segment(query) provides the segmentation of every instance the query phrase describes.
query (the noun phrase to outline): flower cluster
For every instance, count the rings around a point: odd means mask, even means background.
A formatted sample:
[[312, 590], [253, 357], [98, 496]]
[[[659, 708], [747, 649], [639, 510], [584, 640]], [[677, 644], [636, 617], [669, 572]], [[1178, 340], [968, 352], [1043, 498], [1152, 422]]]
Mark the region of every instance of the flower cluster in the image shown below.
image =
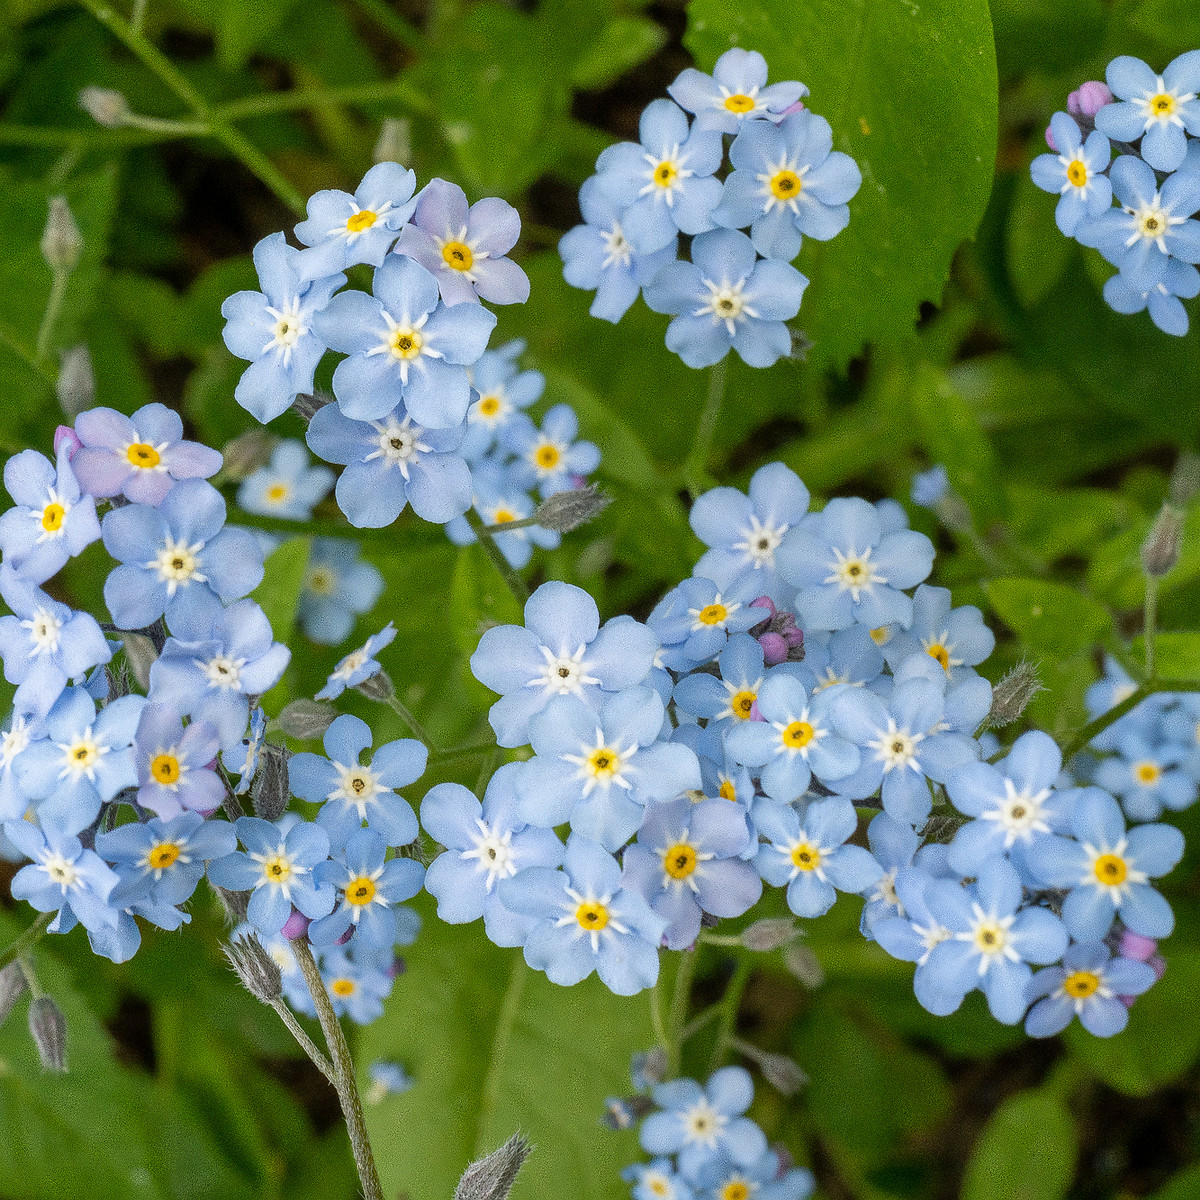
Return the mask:
[[1107, 66], [1107, 84], [1090, 80], [1068, 98], [1068, 112], [1055, 114], [1045, 137], [1053, 153], [1039, 155], [1030, 166], [1034, 183], [1043, 190], [1061, 195], [1056, 210], [1057, 227], [1067, 236], [1098, 250], [1119, 271], [1105, 283], [1104, 298], [1115, 311], [1128, 314], [1147, 310], [1157, 327], [1179, 337], [1188, 331], [1188, 316], [1182, 302], [1200, 293], [1200, 222], [1192, 218], [1200, 209], [1200, 49], [1176, 57], [1160, 75], [1140, 59], [1120, 55]]
[[[244, 482], [242, 495], [262, 514], [303, 518], [332, 486], [338, 506], [356, 528], [391, 526], [407, 506], [426, 521], [443, 524], [456, 544], [476, 537], [464, 515], [473, 508], [485, 525], [520, 520], [533, 514], [532, 489], [543, 497], [582, 485], [600, 461], [595, 445], [577, 440], [577, 419], [568, 405], [553, 406], [538, 427], [523, 411], [540, 397], [545, 380], [536, 372], [517, 370], [521, 342], [486, 351], [497, 317], [481, 303], [522, 303], [528, 297], [528, 278], [507, 256], [521, 231], [518, 212], [501, 199], [486, 198], [470, 206], [461, 188], [437, 178], [417, 192], [414, 172], [385, 161], [369, 170], [353, 194], [332, 190], [315, 193], [294, 233], [302, 248], [291, 246], [282, 232], [264, 238], [253, 250], [261, 291], [241, 291], [224, 301], [225, 343], [234, 354], [251, 362], [234, 393], [239, 403], [265, 424], [313, 391], [316, 368], [329, 349], [343, 355], [331, 377], [335, 403], [308, 402], [307, 446], [321, 459], [342, 468], [336, 479], [326, 468], [312, 469], [289, 442], [280, 446], [270, 466]], [[326, 545], [317, 554], [302, 622], [313, 640], [336, 642], [347, 636], [352, 615], [371, 606], [379, 589], [345, 549]], [[515, 565], [525, 565], [535, 544], [557, 546], [557, 533], [536, 528], [506, 532], [500, 546]], [[344, 287], [347, 269], [358, 264], [374, 267], [372, 294]]]
[[[584, 223], [568, 232], [559, 243], [566, 281], [595, 293], [591, 314], [616, 323], [641, 293], [652, 310], [672, 315], [665, 342], [691, 368], [705, 367], [723, 359], [731, 347], [752, 367], [767, 367], [792, 351], [792, 338], [786, 323], [797, 315], [808, 279], [791, 265], [806, 238], [830, 240], [849, 224], [848, 202], [861, 186], [861, 171], [848, 155], [832, 150], [833, 132], [828, 122], [802, 105], [808, 89], [795, 80], [767, 85], [768, 66], [761, 54], [734, 47], [719, 57], [711, 77], [689, 67], [667, 89], [672, 98], [651, 101], [640, 118], [640, 143], [625, 142], [607, 148], [596, 161], [596, 172], [582, 187], [579, 199]], [[679, 258], [679, 236], [691, 237], [690, 260]], [[728, 134], [730, 171], [720, 179]]]

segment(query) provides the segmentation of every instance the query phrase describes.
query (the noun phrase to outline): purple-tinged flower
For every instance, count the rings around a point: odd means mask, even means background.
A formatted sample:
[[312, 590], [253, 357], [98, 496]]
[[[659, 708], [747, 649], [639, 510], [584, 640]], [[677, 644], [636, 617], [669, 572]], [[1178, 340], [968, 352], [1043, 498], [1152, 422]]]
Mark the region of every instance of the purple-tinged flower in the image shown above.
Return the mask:
[[307, 219], [295, 225], [296, 238], [308, 248], [297, 255], [297, 267], [302, 280], [313, 280], [339, 273], [356, 264], [380, 265], [416, 206], [413, 196], [416, 185], [416, 173], [393, 162], [381, 162], [368, 170], [353, 195], [334, 189], [318, 191], [307, 202]]
[[667, 88], [668, 93], [683, 109], [696, 114], [696, 128], [735, 134], [752, 122], [779, 121], [787, 110], [808, 94], [808, 87], [797, 81], [782, 81], [768, 86], [768, 69], [766, 61], [760, 53], [735, 47], [723, 53], [717, 60], [711, 76], [687, 67]]
[[601, 453], [594, 443], [576, 439], [578, 435], [578, 419], [575, 412], [569, 405], [561, 404], [550, 408], [543, 417], [540, 430], [527, 416], [519, 415], [507, 424], [501, 434], [501, 442], [505, 448], [518, 458], [511, 475], [518, 486], [537, 489], [542, 498], [574, 488], [578, 478], [586, 476], [598, 467]]
[[205, 720], [194, 720], [185, 728], [179, 713], [169, 705], [152, 701], [142, 710], [134, 746], [138, 780], [137, 804], [164, 819], [177, 818], [185, 809], [208, 815], [225, 800], [225, 785], [213, 767], [219, 747], [217, 730]]
[[58, 452], [57, 467], [37, 451], [24, 450], [8, 459], [4, 467], [4, 484], [17, 505], [0, 516], [0, 550], [6, 563], [31, 582], [39, 584], [50, 578], [68, 561], [101, 535], [93, 497], [82, 493], [71, 465], [68, 451], [65, 447]]
[[17, 820], [5, 823], [5, 835], [32, 862], [17, 872], [9, 886], [12, 898], [26, 900], [39, 912], [57, 914], [47, 929], [51, 932], [67, 932], [77, 920], [90, 931], [116, 927], [119, 912], [108, 901], [119, 882], [118, 875], [92, 850], [84, 848], [77, 837], [52, 827], [40, 828], [29, 821]]
[[1056, 223], [1063, 234], [1072, 237], [1082, 219], [1098, 217], [1112, 204], [1112, 186], [1105, 173], [1112, 157], [1108, 139], [1099, 131], [1092, 132], [1084, 143], [1079, 127], [1071, 117], [1063, 113], [1055, 113], [1050, 126], [1057, 153], [1039, 155], [1031, 164], [1031, 177], [1037, 187], [1060, 196], [1055, 215]]
[[299, 394], [312, 392], [315, 368], [328, 347], [314, 328], [314, 319], [346, 279], [342, 274], [309, 281], [303, 275], [300, 263], [301, 252], [288, 245], [282, 231], [262, 239], [252, 251], [262, 291], [240, 291], [224, 301], [221, 311], [227, 322], [222, 333], [226, 345], [235, 356], [252, 361], [238, 382], [234, 395], [238, 403], [264, 424], [285, 412]]
[[391, 643], [397, 634], [394, 625], [390, 620], [383, 629], [369, 637], [363, 645], [341, 659], [328, 678], [325, 686], [314, 697], [320, 700], [335, 700], [347, 687], [354, 687], [381, 671], [382, 667], [375, 657], [377, 653]]
[[220, 470], [223, 461], [221, 453], [200, 443], [183, 439], [183, 423], [180, 415], [159, 402], [142, 406], [130, 418], [108, 407], [93, 408], [78, 415], [74, 429], [81, 443], [70, 461], [82, 489], [94, 497], [109, 497], [123, 494], [130, 502], [158, 505], [176, 481], [191, 478], [208, 478]]
[[340, 408], [347, 417], [362, 421], [382, 419], [403, 403], [414, 422], [428, 428], [453, 429], [462, 423], [468, 412], [471, 390], [466, 368], [481, 357], [496, 321], [494, 314], [478, 305], [452, 307], [439, 303], [437, 280], [423, 266], [403, 254], [389, 255], [373, 275], [373, 297], [354, 289], [339, 293], [314, 320], [314, 327], [335, 351], [348, 355], [334, 371], [333, 388]]
[[1028, 998], [1034, 1001], [1025, 1022], [1026, 1033], [1034, 1037], [1050, 1037], [1062, 1032], [1076, 1016], [1087, 1031], [1098, 1037], [1110, 1037], [1124, 1029], [1128, 1021], [1128, 1009], [1121, 998], [1141, 995], [1155, 983], [1157, 974], [1147, 963], [1126, 957], [1114, 957], [1103, 943], [1072, 944], [1065, 953], [1062, 966], [1050, 967], [1035, 974], [1027, 991]]
[[521, 230], [518, 210], [499, 198], [485, 198], [468, 207], [466, 196], [460, 187], [441, 179], [433, 179], [421, 191], [411, 223], [403, 229], [397, 250], [418, 262], [435, 276], [444, 303], [450, 306], [482, 299], [497, 304], [524, 303], [529, 297], [529, 280], [522, 269], [505, 256], [516, 244]]
[[1200, 137], [1200, 51], [1194, 50], [1176, 57], [1159, 76], [1145, 62], [1127, 55], [1118, 56], [1109, 63], [1106, 74], [1108, 86], [1120, 102], [1106, 105], [1095, 113], [1096, 128], [1111, 138], [1129, 143], [1141, 138], [1140, 153], [1149, 166], [1163, 172], [1175, 171], [1183, 162], [1187, 148], [1187, 133]]

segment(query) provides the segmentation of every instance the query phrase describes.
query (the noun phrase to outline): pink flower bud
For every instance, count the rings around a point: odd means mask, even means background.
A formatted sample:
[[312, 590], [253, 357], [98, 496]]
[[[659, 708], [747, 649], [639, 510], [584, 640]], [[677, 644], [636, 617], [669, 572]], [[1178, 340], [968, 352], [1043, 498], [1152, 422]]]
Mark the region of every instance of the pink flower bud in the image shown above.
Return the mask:
[[1094, 117], [1101, 108], [1113, 102], [1114, 96], [1105, 83], [1097, 81], [1088, 81], [1068, 96], [1067, 107], [1070, 114], [1074, 116]]
[[1157, 951], [1157, 941], [1134, 932], [1126, 928], [1121, 934], [1119, 946], [1119, 954], [1124, 957], [1147, 963]]
[[1050, 126], [1047, 126], [1045, 133], [1045, 140], [1051, 151], [1058, 153], [1059, 149], [1054, 139]]
[[56, 456], [65, 444], [68, 460], [72, 459], [76, 451], [82, 447], [82, 441], [71, 426], [59, 425], [56, 429], [54, 436], [53, 445]]
[[310, 923], [309, 919], [293, 907], [292, 912], [282, 928], [281, 933], [288, 940], [295, 940], [306, 935]]
[[388, 969], [387, 973], [393, 980], [401, 975], [406, 974], [407, 966], [405, 959], [401, 956], [397, 955]]
[[764, 654], [764, 662], [766, 666], [774, 666], [787, 660], [789, 647], [786, 638], [780, 633], [769, 631], [762, 634], [758, 639]]
[[1156, 954], [1147, 960], [1147, 964], [1154, 970], [1157, 979], [1161, 980], [1166, 973], [1167, 965], [1167, 961], [1161, 956]]
[[767, 595], [762, 595], [753, 600], [749, 604], [750, 607], [757, 607], [767, 609], [770, 617], [774, 618], [777, 610], [772, 600]]

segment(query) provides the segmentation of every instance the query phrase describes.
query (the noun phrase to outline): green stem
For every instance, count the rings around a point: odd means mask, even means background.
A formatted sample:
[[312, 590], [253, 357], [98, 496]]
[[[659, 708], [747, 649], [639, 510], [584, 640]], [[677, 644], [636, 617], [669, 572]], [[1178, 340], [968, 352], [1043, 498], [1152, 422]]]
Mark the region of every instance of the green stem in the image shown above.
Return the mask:
[[27, 346], [21, 337], [4, 322], [0, 320], [0, 343], [6, 346], [22, 360], [31, 369], [52, 385], [56, 380], [57, 374], [52, 365], [40, 359], [32, 348]]
[[306, 1054], [336, 1090], [338, 1081], [332, 1064], [326, 1056], [308, 1036], [282, 998], [277, 998], [269, 1003]]
[[483, 526], [485, 530], [491, 534], [516, 531], [522, 529], [540, 526], [540, 522], [535, 515], [525, 518]]
[[420, 115], [432, 116], [436, 112], [431, 101], [400, 80], [323, 89], [294, 89], [289, 91], [261, 94], [227, 102], [212, 110], [225, 120], [237, 120], [299, 110], [354, 104], [397, 103]]
[[34, 1001], [47, 994], [38, 981], [31, 963], [26, 955], [22, 955], [17, 960], [17, 964], [24, 978], [27, 987]]
[[722, 998], [720, 1008], [721, 1016], [710, 1066], [710, 1072], [719, 1066], [724, 1056], [726, 1049], [731, 1043], [741, 999], [752, 969], [751, 963], [743, 958], [738, 963]]
[[663, 994], [661, 970], [649, 995], [652, 1026], [656, 1041], [670, 1057], [670, 1045], [662, 1010], [662, 1004]]
[[329, 1049], [335, 1076], [334, 1083], [343, 1112], [365, 1200], [385, 1200], [368, 1135], [351, 1054], [318, 967], [312, 955], [306, 936], [302, 935], [290, 944], [316, 1008], [319, 1021]]
[[1089, 744], [1092, 739], [1135, 708], [1148, 696], [1157, 693], [1200, 693], [1200, 681], [1155, 679], [1142, 684], [1133, 693], [1079, 730], [1063, 748], [1064, 763]]
[[716, 934], [702, 931], [698, 940], [703, 944], [709, 945], [734, 947], [742, 945], [741, 935], [725, 934]]
[[695, 972], [699, 950], [681, 951], [673, 989], [667, 1023], [668, 1078], [674, 1078], [679, 1073], [682, 1050], [682, 1034], [686, 1021], [689, 1006], [692, 980]]
[[381, 0], [353, 0], [361, 10], [402, 45], [411, 50], [420, 50], [424, 48], [425, 42], [424, 36]]
[[0, 145], [63, 147], [77, 146], [100, 149], [111, 149], [148, 144], [167, 139], [168, 134], [141, 129], [128, 128], [87, 130], [23, 125], [0, 122]]
[[508, 562], [500, 548], [477, 512], [472, 508], [465, 513], [468, 523], [512, 594], [519, 604], [523, 606], [529, 600], [529, 591], [524, 581]]
[[53, 272], [51, 290], [38, 332], [35, 353], [37, 363], [44, 363], [48, 360], [54, 333], [60, 316], [71, 272], [70, 267], [58, 267]]
[[44, 935], [48, 926], [54, 917], [54, 913], [41, 913], [30, 926], [25, 929], [0, 955], [0, 969], [5, 968], [21, 956]]
[[133, 0], [133, 4], [131, 18], [131, 28], [136, 32], [140, 33], [144, 25], [148, 0]]
[[429, 758], [429, 764], [447, 764], [461, 758], [475, 757], [492, 754], [497, 748], [495, 742], [478, 743], [437, 751], [431, 751]]
[[724, 399], [727, 371], [727, 360], [721, 360], [711, 368], [708, 393], [696, 430], [691, 449], [683, 467], [683, 478], [693, 498], [697, 497], [707, 484], [707, 467], [716, 426]]
[[1147, 680], [1154, 681], [1156, 673], [1156, 655], [1157, 611], [1159, 584], [1159, 576], [1147, 574], [1146, 579], [1144, 613], [1145, 673]]
[[401, 718], [418, 740], [422, 742], [429, 751], [434, 752], [435, 748], [428, 733], [408, 708], [393, 692], [386, 702]]
[[711, 1021], [722, 1013], [722, 1005], [718, 1003], [711, 1005], [685, 1025], [681, 1034], [681, 1041], [685, 1043]]

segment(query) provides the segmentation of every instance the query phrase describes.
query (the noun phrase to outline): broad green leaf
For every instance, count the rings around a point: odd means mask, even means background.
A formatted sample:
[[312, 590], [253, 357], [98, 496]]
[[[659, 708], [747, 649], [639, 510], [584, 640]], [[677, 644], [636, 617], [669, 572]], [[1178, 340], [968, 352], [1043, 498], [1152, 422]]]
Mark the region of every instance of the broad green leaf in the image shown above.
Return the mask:
[[924, 0], [919, 4], [848, 0], [698, 0], [689, 7], [688, 45], [705, 71], [732, 44], [764, 53], [774, 79], [800, 79], [812, 89], [806, 104], [832, 124], [835, 148], [853, 155], [863, 172], [863, 186], [850, 204], [850, 226], [825, 246], [807, 240], [796, 265], [812, 280], [798, 321], [816, 344], [815, 361], [843, 365], [867, 342], [890, 342], [910, 332], [922, 301], [939, 302], [956, 247], [974, 234], [988, 199], [996, 151], [997, 75], [991, 24], [986, 0]]
[[252, 0], [225, 0], [221, 5], [216, 31], [217, 56], [222, 65], [230, 69], [237, 69], [245, 65], [252, 54], [270, 41], [275, 33], [287, 20], [297, 0], [272, 0], [265, 4]]
[[652, 1045], [647, 996], [615, 997], [593, 976], [576, 987], [562, 989], [525, 965], [519, 949], [500, 950], [485, 939], [481, 922], [454, 928], [441, 923], [427, 908], [428, 918], [416, 943], [405, 955], [407, 966], [387, 1004], [383, 1018], [360, 1031], [360, 1065], [382, 1058], [402, 1062], [417, 1080], [414, 1088], [368, 1111], [368, 1124], [387, 1196], [403, 1191], [416, 1200], [447, 1200], [468, 1161], [497, 1147], [518, 1128], [537, 1146], [518, 1179], [513, 1197], [569, 1196], [576, 1200], [624, 1200], [628, 1192], [618, 1172], [638, 1154], [632, 1133], [610, 1134], [599, 1125], [606, 1096], [627, 1093], [630, 1054]]
[[984, 585], [988, 598], [999, 615], [1033, 652], [1061, 659], [1109, 637], [1113, 633], [1112, 618], [1103, 606], [1069, 586], [1035, 579], [1003, 578], [989, 581]]
[[657, 22], [644, 17], [628, 15], [616, 15], [607, 24], [596, 39], [588, 45], [582, 58], [577, 60], [572, 72], [571, 83], [581, 90], [599, 89], [611, 83], [622, 74], [654, 54], [667, 40], [666, 30]]
[[464, 657], [473, 653], [484, 629], [493, 624], [524, 624], [522, 610], [482, 547], [475, 543], [458, 550], [450, 590], [450, 598], [455, 634]]
[[968, 1165], [961, 1195], [962, 1200], [1058, 1200], [1066, 1195], [1074, 1175], [1076, 1152], [1076, 1134], [1071, 1116], [1057, 1098], [1044, 1092], [1026, 1091], [1009, 1098], [995, 1112], [981, 1134]]

